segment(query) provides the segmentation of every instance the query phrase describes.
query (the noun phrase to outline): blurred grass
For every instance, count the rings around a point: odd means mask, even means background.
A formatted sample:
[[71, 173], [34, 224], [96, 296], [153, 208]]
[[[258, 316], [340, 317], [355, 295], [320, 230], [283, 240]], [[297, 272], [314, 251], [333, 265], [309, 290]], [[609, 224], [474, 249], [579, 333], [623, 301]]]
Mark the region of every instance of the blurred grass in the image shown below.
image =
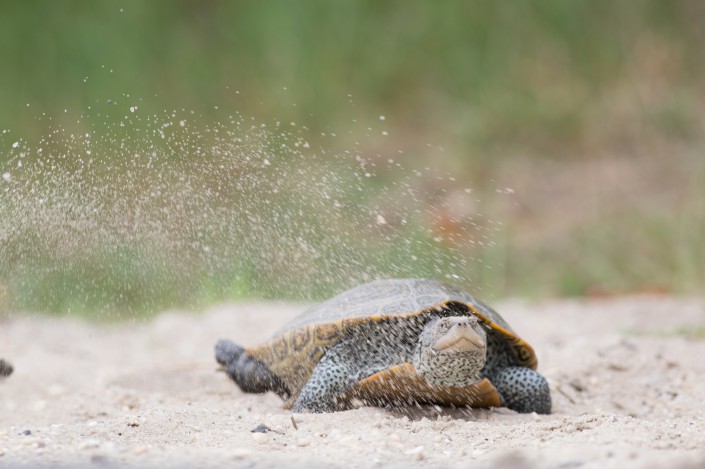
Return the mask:
[[[57, 261], [51, 252], [25, 245], [44, 227], [33, 225], [0, 243], [0, 308], [91, 314], [96, 311], [141, 314], [176, 306], [196, 307], [236, 297], [318, 299], [369, 276], [402, 275], [443, 277], [449, 272], [459, 275], [455, 282], [484, 296], [621, 294], [645, 291], [701, 294], [705, 289], [705, 165], [704, 160], [705, 84], [705, 6], [696, 0], [615, 2], [550, 0], [505, 2], [247, 1], [55, 2], [33, 0], [0, 3], [0, 131], [5, 129], [0, 170], [16, 163], [8, 145], [19, 140], [64, 156], [73, 152], [66, 138], [47, 138], [57, 127], [79, 136], [91, 131], [128, 145], [127, 156], [169, 145], [147, 137], [154, 125], [125, 117], [132, 105], [144, 116], [179, 110], [206, 131], [236, 112], [260, 122], [294, 122], [313, 147], [324, 149], [311, 172], [338, 180], [342, 206], [358, 208], [331, 214], [317, 205], [314, 180], [282, 172], [293, 180], [271, 204], [296, 216], [292, 227], [270, 218], [270, 242], [257, 246], [254, 225], [238, 239], [213, 238], [226, 251], [232, 243], [270, 252], [244, 255], [236, 250], [215, 267], [177, 256], [157, 243], [90, 246], [85, 255]], [[117, 157], [95, 173], [123, 184], [135, 198], [147, 195], [154, 176]], [[216, 144], [211, 134], [189, 148], [190, 155], [165, 152], [164, 168], [176, 163], [189, 173], [200, 158], [197, 148]], [[361, 191], [347, 160], [332, 157], [347, 152], [362, 155], [374, 174]], [[239, 202], [234, 192], [210, 198], [225, 213]], [[383, 212], [390, 223], [366, 228], [363, 211]], [[13, 196], [0, 192], [0, 214], [20, 213]], [[35, 173], [34, 188], [52, 184], [52, 172]], [[308, 205], [298, 203], [297, 185], [308, 184]], [[297, 243], [299, 236], [318, 250], [315, 259]], [[419, 196], [403, 209], [406, 188], [412, 188]], [[278, 156], [282, 166], [298, 168], [286, 154]], [[403, 163], [405, 172], [385, 163], [390, 157]], [[236, 179], [247, 174], [234, 168], [227, 176]], [[265, 151], [275, 159], [278, 140]], [[190, 228], [189, 242], [197, 242], [197, 228]], [[185, 210], [164, 226], [190, 216]], [[269, 210], [255, 202], [247, 210]], [[60, 164], [80, 167], [71, 157]], [[210, 177], [225, 186], [228, 178]], [[403, 178], [420, 170], [424, 176]]]

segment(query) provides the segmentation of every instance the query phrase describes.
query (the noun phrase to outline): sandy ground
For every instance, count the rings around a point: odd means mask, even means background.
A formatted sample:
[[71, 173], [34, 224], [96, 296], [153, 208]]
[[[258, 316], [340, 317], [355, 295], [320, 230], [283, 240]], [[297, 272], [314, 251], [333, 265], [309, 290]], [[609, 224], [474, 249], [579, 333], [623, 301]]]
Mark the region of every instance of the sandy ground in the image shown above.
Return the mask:
[[[505, 409], [483, 410], [420, 408], [389, 409], [365, 408], [325, 415], [295, 414], [283, 409], [275, 395], [244, 395], [216, 369], [211, 350], [217, 338], [227, 337], [248, 345], [263, 339], [303, 309], [304, 305], [269, 303], [224, 305], [201, 314], [165, 313], [151, 321], [104, 325], [32, 315], [0, 319], [0, 356], [14, 362], [15, 374], [0, 383], [0, 466], [193, 467], [405, 467], [412, 464], [422, 467], [705, 467], [705, 299], [677, 299], [658, 297], [636, 297], [609, 300], [530, 303], [515, 301], [495, 302], [494, 306], [539, 353], [539, 370], [550, 380], [555, 412], [549, 416], [520, 415]], [[251, 433], [261, 423], [274, 430], [268, 433]]]

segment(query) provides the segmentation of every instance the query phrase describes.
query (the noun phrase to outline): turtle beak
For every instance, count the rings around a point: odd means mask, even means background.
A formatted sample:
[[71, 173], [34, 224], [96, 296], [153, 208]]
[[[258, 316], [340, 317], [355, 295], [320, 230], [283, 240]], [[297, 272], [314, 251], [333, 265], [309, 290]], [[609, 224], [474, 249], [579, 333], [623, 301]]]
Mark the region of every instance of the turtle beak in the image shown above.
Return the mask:
[[460, 320], [451, 327], [448, 332], [441, 336], [432, 347], [434, 351], [455, 351], [462, 352], [486, 348], [486, 339], [485, 335], [475, 329], [469, 321], [464, 320]]

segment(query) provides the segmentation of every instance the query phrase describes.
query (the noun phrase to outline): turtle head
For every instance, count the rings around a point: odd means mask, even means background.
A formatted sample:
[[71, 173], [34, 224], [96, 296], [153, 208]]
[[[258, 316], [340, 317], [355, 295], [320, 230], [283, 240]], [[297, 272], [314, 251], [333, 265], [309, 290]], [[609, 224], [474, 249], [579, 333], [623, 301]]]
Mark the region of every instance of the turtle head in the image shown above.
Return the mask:
[[483, 327], [474, 316], [455, 316], [434, 319], [427, 323], [419, 337], [414, 356], [413, 365], [417, 372], [431, 384], [458, 387], [467, 386], [480, 380], [480, 373], [486, 361], [487, 345], [486, 333]]

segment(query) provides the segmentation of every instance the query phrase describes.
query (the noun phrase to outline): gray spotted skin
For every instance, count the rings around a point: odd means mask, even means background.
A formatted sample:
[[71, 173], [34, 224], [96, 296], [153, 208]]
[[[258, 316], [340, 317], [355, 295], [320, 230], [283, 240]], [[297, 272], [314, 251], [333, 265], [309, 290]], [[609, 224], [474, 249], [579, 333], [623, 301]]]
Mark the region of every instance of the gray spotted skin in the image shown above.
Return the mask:
[[486, 347], [478, 348], [461, 352], [454, 350], [434, 350], [434, 344], [458, 324], [471, 329], [481, 338], [486, 341], [487, 332], [472, 315], [461, 318], [457, 317], [443, 318], [427, 322], [419, 336], [414, 355], [413, 365], [417, 373], [431, 384], [450, 387], [462, 387], [471, 385], [481, 379], [480, 373], [485, 364], [486, 356]]
[[[398, 364], [412, 362], [417, 349], [418, 338], [426, 323], [433, 319], [435, 314], [423, 317], [387, 320], [383, 323], [370, 323], [359, 328], [355, 333], [328, 350], [317, 366], [298, 398], [293, 408], [295, 412], [328, 412], [344, 409], [336, 400], [358, 382], [376, 373]], [[550, 395], [546, 381], [539, 373], [524, 367], [514, 366], [515, 360], [505, 341], [492, 330], [487, 330], [488, 352], [484, 367], [480, 373], [480, 377], [488, 377], [500, 393], [504, 405], [518, 412], [550, 413]], [[438, 316], [452, 314], [439, 312]]]
[[337, 398], [351, 388], [357, 382], [397, 364], [410, 362], [414, 354], [419, 334], [428, 319], [419, 317], [402, 320], [393, 318], [387, 320], [384, 325], [377, 323], [366, 324], [357, 329], [354, 334], [329, 349], [316, 367], [312, 375], [302, 390], [293, 408], [294, 412], [328, 412], [344, 408], [337, 402]]
[[448, 371], [441, 376], [431, 374], [429, 377], [421, 370], [415, 366], [417, 372], [429, 382], [435, 385], [454, 387], [468, 386], [482, 379], [481, 375], [477, 373], [469, 375], [463, 371], [468, 370], [482, 370], [484, 362], [484, 356], [477, 354], [467, 356], [453, 358], [454, 368], [448, 369], [446, 356], [436, 356], [430, 359], [425, 360], [426, 366], [434, 370]]
[[356, 369], [354, 361], [350, 361], [345, 349], [345, 344], [341, 343], [331, 349], [321, 360], [307, 382], [293, 407], [293, 411], [300, 413], [305, 411], [319, 413], [343, 410], [343, 406], [338, 404], [337, 398], [356, 383], [360, 378], [360, 370]]
[[511, 348], [503, 338], [498, 336], [496, 332], [492, 331], [488, 331], [487, 336], [487, 355], [482, 374], [485, 378], [490, 373], [499, 368], [516, 365], [516, 359]]
[[537, 372], [525, 367], [512, 366], [498, 369], [489, 375], [490, 380], [499, 392], [504, 406], [521, 413], [535, 412], [539, 414], [549, 414], [551, 410], [551, 401], [549, 385], [543, 376]]

